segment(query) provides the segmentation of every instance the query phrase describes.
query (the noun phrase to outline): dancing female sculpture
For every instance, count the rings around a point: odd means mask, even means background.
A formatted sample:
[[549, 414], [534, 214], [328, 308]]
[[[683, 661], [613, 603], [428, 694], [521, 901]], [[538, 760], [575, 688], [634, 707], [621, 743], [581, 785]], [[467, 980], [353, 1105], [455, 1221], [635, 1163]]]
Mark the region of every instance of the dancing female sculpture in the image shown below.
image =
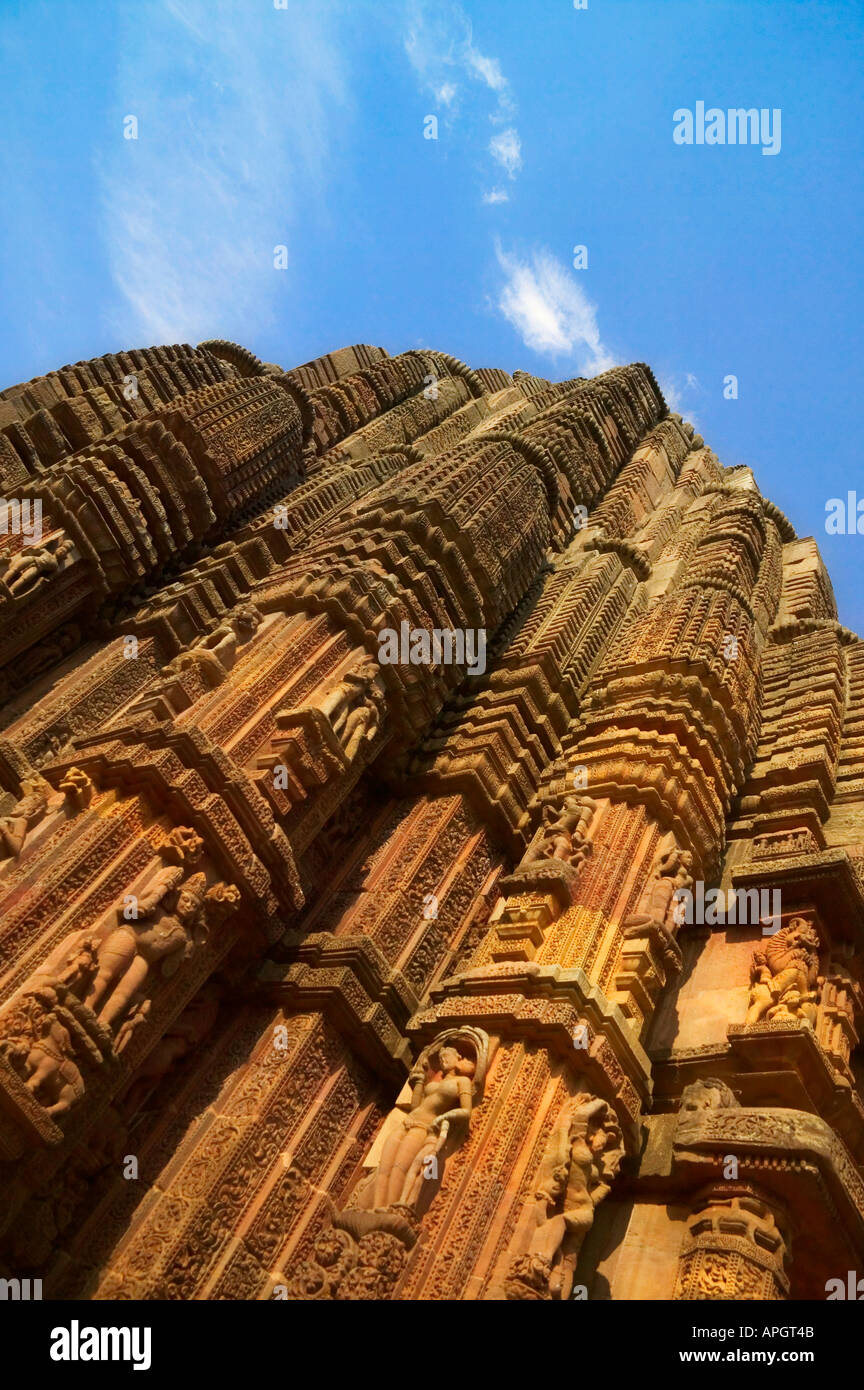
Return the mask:
[[412, 1086], [412, 1107], [409, 1113], [400, 1117], [384, 1144], [379, 1166], [364, 1188], [362, 1205], [368, 1210], [382, 1211], [397, 1206], [416, 1211], [425, 1179], [437, 1176], [437, 1160], [446, 1147], [451, 1151], [465, 1140], [473, 1107], [482, 1092], [488, 1053], [488, 1037], [481, 1029], [465, 1028], [443, 1032], [421, 1054], [410, 1078]]

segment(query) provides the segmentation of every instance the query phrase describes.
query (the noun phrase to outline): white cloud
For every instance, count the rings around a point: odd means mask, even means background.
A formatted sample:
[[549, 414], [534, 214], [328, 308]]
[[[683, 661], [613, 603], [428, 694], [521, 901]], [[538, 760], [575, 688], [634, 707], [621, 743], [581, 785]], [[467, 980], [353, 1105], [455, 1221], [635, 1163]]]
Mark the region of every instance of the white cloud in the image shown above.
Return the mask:
[[668, 406], [670, 413], [680, 414], [692, 423], [698, 431], [699, 427], [696, 417], [687, 407], [685, 398], [688, 391], [698, 387], [698, 380], [693, 374], [688, 372], [684, 377], [683, 386], [678, 377], [658, 375], [658, 383]]
[[508, 254], [499, 245], [496, 249], [498, 262], [506, 277], [500, 291], [497, 307], [519, 334], [527, 347], [538, 353], [555, 357], [574, 356], [582, 373], [592, 376], [616, 365], [616, 359], [602, 343], [596, 317], [596, 308], [590, 303], [581, 287], [562, 263], [545, 250], [536, 251], [528, 262]]
[[483, 204], [492, 205], [509, 201], [509, 195], [505, 189], [499, 187], [496, 187], [484, 192], [482, 196]]
[[[480, 51], [475, 44], [471, 22], [457, 0], [411, 0], [407, 35], [405, 39], [405, 50], [419, 80], [451, 117], [464, 114], [478, 83], [495, 98], [494, 106], [486, 114], [494, 126], [512, 122], [516, 107], [511, 88], [498, 60]], [[488, 151], [512, 179], [521, 167], [521, 144], [518, 132], [512, 125], [489, 142]], [[487, 199], [483, 201], [505, 202], [505, 198]], [[467, 114], [477, 115], [473, 107]]]
[[521, 143], [518, 133], [513, 127], [502, 132], [490, 141], [489, 149], [494, 158], [504, 169], [508, 176], [512, 179], [521, 168], [522, 164], [521, 149]]
[[494, 91], [502, 92], [507, 90], [508, 84], [501, 71], [500, 65], [496, 59], [489, 58], [479, 53], [473, 46], [469, 38], [466, 56], [467, 61], [476, 74]]
[[[273, 320], [273, 307], [294, 270], [274, 270], [274, 246], [290, 245], [295, 217], [323, 195], [333, 121], [347, 100], [337, 48], [320, 8], [293, 0], [289, 10], [249, 7], [245, 0], [146, 0], [118, 12], [125, 16], [115, 83], [117, 138], [100, 160], [101, 222], [118, 299], [111, 327], [132, 343], [193, 341], [215, 335], [249, 342]], [[122, 117], [129, 112], [139, 117], [139, 139], [122, 139]]]

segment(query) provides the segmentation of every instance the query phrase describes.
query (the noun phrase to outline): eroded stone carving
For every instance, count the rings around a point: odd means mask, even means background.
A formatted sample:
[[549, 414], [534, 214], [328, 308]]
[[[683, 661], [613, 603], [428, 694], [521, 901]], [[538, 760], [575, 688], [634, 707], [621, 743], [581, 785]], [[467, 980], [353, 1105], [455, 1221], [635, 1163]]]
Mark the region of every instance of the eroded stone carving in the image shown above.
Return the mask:
[[513, 1259], [505, 1286], [508, 1299], [570, 1299], [575, 1270], [582, 1243], [592, 1225], [596, 1208], [610, 1190], [624, 1154], [621, 1130], [607, 1101], [583, 1091], [565, 1105], [556, 1123], [542, 1161], [535, 1197], [536, 1227], [526, 1253]]
[[372, 743], [380, 727], [383, 711], [384, 693], [380, 670], [375, 663], [370, 660], [364, 662], [355, 669], [345, 673], [341, 680], [326, 696], [320, 706], [321, 712], [327, 717], [334, 732], [340, 740], [347, 760], [353, 761], [364, 743]]
[[544, 806], [542, 816], [542, 834], [523, 859], [522, 866], [548, 859], [554, 859], [579, 868], [591, 854], [592, 847], [586, 833], [596, 809], [596, 802], [590, 798], [568, 796], [559, 808], [550, 803]]
[[692, 869], [693, 855], [675, 846], [660, 854], [653, 867], [652, 874], [643, 891], [635, 912], [626, 924], [631, 928], [656, 923], [670, 931], [676, 926], [676, 893], [680, 890], [691, 890], [693, 885]]
[[68, 562], [74, 550], [73, 541], [58, 535], [39, 545], [27, 546], [7, 562], [2, 579], [8, 591], [16, 597], [35, 590], [42, 586], [45, 580], [58, 573]]
[[9, 813], [0, 819], [0, 861], [17, 858], [23, 847], [28, 834], [47, 814], [48, 800], [51, 788], [41, 776], [22, 780], [22, 796]]
[[14, 1011], [4, 1020], [0, 1052], [22, 1079], [26, 1087], [51, 1117], [65, 1115], [85, 1094], [85, 1083], [81, 1068], [87, 1063], [98, 1067], [111, 1056], [110, 1039], [70, 990], [45, 984], [29, 992]]
[[59, 785], [59, 790], [64, 793], [67, 801], [74, 811], [79, 811], [89, 806], [95, 791], [94, 785], [88, 774], [81, 769], [73, 766], [67, 769]]
[[794, 917], [762, 946], [754, 951], [751, 972], [751, 989], [746, 1025], [776, 1019], [802, 1019], [813, 1025], [816, 1019], [819, 991], [820, 939], [813, 925], [802, 917]]
[[724, 1081], [711, 1077], [706, 1077], [695, 1080], [683, 1089], [679, 1108], [681, 1112], [738, 1107], [740, 1103], [731, 1088]]
[[465, 1141], [473, 1109], [482, 1096], [489, 1050], [488, 1034], [474, 1026], [444, 1030], [422, 1051], [410, 1076], [411, 1108], [407, 1113], [398, 1109], [390, 1115], [379, 1163], [358, 1188], [352, 1205], [339, 1212], [330, 1204], [330, 1224], [316, 1240], [313, 1261], [303, 1261], [292, 1271], [289, 1285], [292, 1298], [388, 1298], [416, 1239], [420, 1222], [443, 1177], [445, 1159]]

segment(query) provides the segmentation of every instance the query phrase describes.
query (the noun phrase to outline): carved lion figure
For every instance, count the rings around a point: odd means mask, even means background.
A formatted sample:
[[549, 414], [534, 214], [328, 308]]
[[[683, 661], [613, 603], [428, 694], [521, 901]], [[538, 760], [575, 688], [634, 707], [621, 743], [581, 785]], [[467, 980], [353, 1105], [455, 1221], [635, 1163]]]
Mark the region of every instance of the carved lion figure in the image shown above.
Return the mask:
[[803, 917], [793, 917], [790, 922], [753, 953], [750, 1000], [746, 1023], [751, 1024], [776, 1018], [803, 1018], [813, 1025], [816, 1017], [820, 981], [818, 973], [819, 967], [820, 940], [814, 926]]

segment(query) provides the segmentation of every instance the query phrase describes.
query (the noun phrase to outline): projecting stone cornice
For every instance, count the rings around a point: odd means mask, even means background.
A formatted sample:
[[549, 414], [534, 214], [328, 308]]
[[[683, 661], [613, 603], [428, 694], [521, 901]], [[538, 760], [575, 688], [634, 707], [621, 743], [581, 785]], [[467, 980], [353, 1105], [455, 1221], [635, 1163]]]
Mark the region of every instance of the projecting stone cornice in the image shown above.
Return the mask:
[[265, 961], [256, 976], [256, 989], [291, 1013], [320, 1010], [334, 1027], [345, 1036], [378, 1076], [402, 1084], [411, 1062], [411, 1050], [404, 1036], [405, 1023], [418, 1004], [417, 995], [400, 972], [390, 967], [381, 950], [369, 939], [360, 935], [334, 937], [329, 933], [314, 933], [302, 938], [300, 933], [288, 933], [283, 940], [293, 958], [290, 962]]
[[670, 1172], [677, 1182], [687, 1181], [699, 1186], [722, 1178], [728, 1154], [737, 1158], [739, 1180], [752, 1180], [785, 1200], [795, 1215], [797, 1228], [807, 1242], [809, 1258], [815, 1265], [824, 1259], [832, 1275], [841, 1271], [830, 1269], [832, 1254], [839, 1242], [831, 1223], [837, 1223], [858, 1252], [864, 1253], [864, 1183], [845, 1145], [822, 1118], [798, 1110], [732, 1108], [683, 1112], [677, 1117], [659, 1117], [664, 1121], [677, 1120], [672, 1141]]
[[498, 1036], [540, 1044], [566, 1060], [574, 1071], [596, 1073], [606, 1092], [613, 1091], [620, 1116], [632, 1130], [652, 1094], [651, 1064], [633, 1025], [581, 969], [527, 962], [506, 962], [476, 967], [444, 979], [429, 992], [430, 1006], [415, 1014], [407, 1030], [416, 1035], [419, 1046], [430, 1040], [441, 1028], [471, 1021]]
[[753, 858], [731, 871], [732, 888], [778, 889], [782, 896], [784, 914], [797, 908], [815, 907], [834, 938], [841, 940], [851, 937], [857, 950], [864, 949], [864, 884], [845, 848], [838, 847], [802, 854], [782, 854]]

